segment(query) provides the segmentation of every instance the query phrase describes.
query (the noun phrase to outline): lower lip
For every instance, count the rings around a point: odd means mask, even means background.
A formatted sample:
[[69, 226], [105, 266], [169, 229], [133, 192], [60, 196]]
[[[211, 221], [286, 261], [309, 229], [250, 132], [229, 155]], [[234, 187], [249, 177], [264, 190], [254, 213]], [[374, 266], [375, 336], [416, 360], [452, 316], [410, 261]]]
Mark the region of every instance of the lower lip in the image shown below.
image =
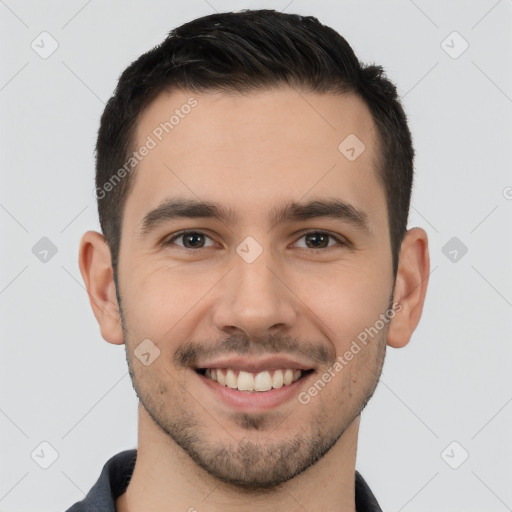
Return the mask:
[[218, 396], [222, 400], [231, 407], [244, 412], [257, 412], [263, 410], [267, 410], [278, 406], [298, 395], [299, 390], [314, 373], [312, 372], [289, 385], [284, 385], [280, 388], [271, 390], [264, 392], [257, 392], [241, 391], [224, 386], [215, 381], [196, 372], [195, 372], [204, 384]]

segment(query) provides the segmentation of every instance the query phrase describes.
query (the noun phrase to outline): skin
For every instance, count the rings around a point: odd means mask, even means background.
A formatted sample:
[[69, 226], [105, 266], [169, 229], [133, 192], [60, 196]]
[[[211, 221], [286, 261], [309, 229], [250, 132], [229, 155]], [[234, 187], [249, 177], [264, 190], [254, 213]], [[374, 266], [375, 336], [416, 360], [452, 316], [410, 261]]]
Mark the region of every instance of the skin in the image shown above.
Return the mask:
[[[127, 361], [139, 402], [138, 458], [128, 489], [116, 502], [119, 511], [223, 510], [354, 511], [354, 477], [360, 413], [377, 385], [387, 345], [397, 349], [407, 344], [420, 319], [426, 293], [430, 265], [427, 235], [422, 228], [409, 229], [402, 244], [398, 274], [394, 283], [385, 194], [375, 172], [379, 156], [375, 126], [367, 106], [354, 95], [299, 94], [290, 87], [247, 94], [173, 92], [159, 95], [142, 115], [137, 126], [137, 147], [175, 110], [193, 96], [199, 104], [141, 161], [124, 211], [118, 275], [122, 310], [116, 298], [109, 250], [102, 234], [90, 230], [81, 237], [79, 265], [103, 339], [112, 344], [126, 344]], [[351, 342], [388, 310], [391, 295], [401, 311], [306, 405], [294, 398], [270, 410], [244, 414], [221, 402], [181, 358], [183, 347], [193, 347], [195, 356], [208, 360], [208, 348], [216, 348], [218, 357], [242, 354], [247, 357], [280, 354], [299, 357], [311, 363], [317, 380], [349, 349]], [[346, 222], [322, 218], [271, 225], [267, 218], [271, 209], [285, 201], [303, 201], [313, 199], [339, 198], [366, 212], [371, 230], [369, 234]], [[144, 238], [139, 235], [143, 215], [170, 196], [215, 201], [231, 207], [239, 216], [237, 223], [224, 223], [215, 219], [181, 219], [160, 226]], [[346, 135], [355, 133], [367, 148], [355, 161], [349, 161], [337, 148]], [[134, 349], [147, 337], [160, 349], [160, 355], [147, 367], [134, 356]], [[235, 249], [249, 235], [264, 249], [260, 256], [249, 265]], [[344, 246], [331, 237], [318, 251], [303, 231], [326, 231], [351, 242]], [[183, 229], [200, 230], [199, 249], [192, 249], [183, 238], [174, 239], [174, 247], [161, 244]], [[315, 362], [308, 347], [324, 355]]]

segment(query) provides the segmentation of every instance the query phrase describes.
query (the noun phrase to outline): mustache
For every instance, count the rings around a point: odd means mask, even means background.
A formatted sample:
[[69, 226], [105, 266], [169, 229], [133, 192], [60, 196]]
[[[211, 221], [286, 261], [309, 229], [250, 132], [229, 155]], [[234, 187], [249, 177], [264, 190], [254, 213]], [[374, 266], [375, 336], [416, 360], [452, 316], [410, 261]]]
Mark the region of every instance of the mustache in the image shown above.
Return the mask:
[[335, 364], [336, 354], [334, 347], [308, 341], [298, 341], [291, 337], [271, 335], [255, 340], [243, 335], [232, 335], [225, 339], [211, 343], [199, 343], [187, 342], [177, 350], [173, 358], [175, 366], [179, 368], [193, 366], [199, 359], [208, 360], [224, 355], [255, 355], [270, 354], [299, 355], [320, 364]]

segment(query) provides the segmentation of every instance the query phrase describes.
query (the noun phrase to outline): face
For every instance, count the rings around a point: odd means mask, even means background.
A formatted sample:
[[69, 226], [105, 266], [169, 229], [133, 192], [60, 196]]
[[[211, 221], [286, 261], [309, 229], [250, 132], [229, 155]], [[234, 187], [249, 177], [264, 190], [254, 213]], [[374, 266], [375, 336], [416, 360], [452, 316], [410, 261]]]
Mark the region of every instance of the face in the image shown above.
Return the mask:
[[[367, 106], [354, 95], [301, 94], [287, 88], [243, 94], [174, 92], [159, 96], [142, 115], [137, 127], [137, 146], [152, 146], [138, 165], [134, 185], [126, 201], [123, 219], [118, 275], [127, 358], [134, 387], [149, 418], [209, 474], [244, 489], [271, 488], [298, 475], [329, 451], [357, 418], [376, 387], [384, 358], [393, 288], [392, 263], [385, 195], [376, 173], [379, 158], [375, 126]], [[206, 202], [218, 208], [190, 208], [192, 202]], [[163, 124], [175, 113], [171, 128]]]

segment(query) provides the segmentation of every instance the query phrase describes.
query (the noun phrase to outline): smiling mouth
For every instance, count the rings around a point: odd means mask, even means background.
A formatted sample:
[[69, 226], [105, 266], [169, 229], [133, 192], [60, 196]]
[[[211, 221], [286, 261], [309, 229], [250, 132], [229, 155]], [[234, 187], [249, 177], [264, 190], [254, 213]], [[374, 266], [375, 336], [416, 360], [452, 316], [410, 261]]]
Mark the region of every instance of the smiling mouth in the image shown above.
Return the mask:
[[218, 383], [219, 385], [240, 391], [261, 393], [288, 386], [302, 379], [314, 371], [314, 370], [275, 369], [256, 372], [250, 372], [226, 368], [201, 368], [196, 370], [196, 372], [208, 379]]

